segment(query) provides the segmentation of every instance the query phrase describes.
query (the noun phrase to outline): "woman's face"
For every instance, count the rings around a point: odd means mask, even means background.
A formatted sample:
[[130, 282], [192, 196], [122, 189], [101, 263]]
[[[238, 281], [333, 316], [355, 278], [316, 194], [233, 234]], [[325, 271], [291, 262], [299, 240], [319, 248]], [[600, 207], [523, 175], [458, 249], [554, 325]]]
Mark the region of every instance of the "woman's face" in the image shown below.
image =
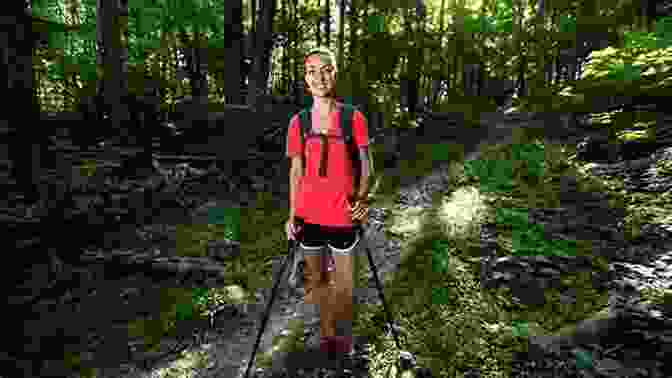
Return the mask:
[[335, 79], [336, 71], [334, 63], [327, 55], [321, 55], [315, 54], [307, 57], [305, 68], [306, 68], [305, 79], [309, 90], [312, 95], [318, 97], [328, 97], [334, 94], [336, 78]]

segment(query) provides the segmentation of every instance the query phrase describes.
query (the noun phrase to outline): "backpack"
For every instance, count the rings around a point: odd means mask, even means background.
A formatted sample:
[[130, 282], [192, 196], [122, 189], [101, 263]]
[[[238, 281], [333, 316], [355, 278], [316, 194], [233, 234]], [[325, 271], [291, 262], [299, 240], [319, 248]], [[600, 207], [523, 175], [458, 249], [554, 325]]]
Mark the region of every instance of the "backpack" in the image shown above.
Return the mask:
[[[357, 110], [354, 106], [347, 104], [342, 104], [340, 119], [340, 125], [344, 141], [347, 147], [349, 156], [353, 166], [353, 175], [355, 188], [358, 188], [361, 175], [361, 162], [358, 150], [354, 141], [352, 121], [355, 110]], [[301, 145], [305, 147], [305, 142], [306, 136], [312, 133], [312, 124], [311, 115], [312, 113], [310, 108], [306, 108], [299, 113], [300, 129]], [[303, 170], [305, 173], [305, 155], [302, 155], [302, 160]], [[372, 167], [373, 162], [372, 159], [368, 159]], [[371, 166], [371, 174], [373, 170]]]

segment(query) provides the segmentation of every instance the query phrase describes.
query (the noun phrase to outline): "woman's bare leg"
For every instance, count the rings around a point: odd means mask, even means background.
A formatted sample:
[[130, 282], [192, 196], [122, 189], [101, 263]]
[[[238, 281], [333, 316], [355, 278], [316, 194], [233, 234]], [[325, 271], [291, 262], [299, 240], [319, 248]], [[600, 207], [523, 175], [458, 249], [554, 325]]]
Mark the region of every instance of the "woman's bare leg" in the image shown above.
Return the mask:
[[305, 283], [305, 293], [304, 300], [306, 304], [316, 304], [319, 306], [320, 318], [320, 337], [333, 336], [335, 333], [330, 306], [330, 297], [332, 297], [333, 285], [329, 285], [330, 275], [331, 272], [322, 272], [321, 255], [305, 255], [306, 265], [304, 269]]

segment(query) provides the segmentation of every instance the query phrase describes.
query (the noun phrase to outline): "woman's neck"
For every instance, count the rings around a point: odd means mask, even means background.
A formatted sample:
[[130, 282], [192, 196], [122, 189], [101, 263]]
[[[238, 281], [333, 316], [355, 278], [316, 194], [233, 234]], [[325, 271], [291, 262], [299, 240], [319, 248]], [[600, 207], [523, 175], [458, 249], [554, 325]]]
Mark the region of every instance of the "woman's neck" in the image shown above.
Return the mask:
[[335, 98], [331, 97], [314, 97], [314, 108], [319, 114], [323, 115], [327, 115], [336, 110], [336, 104], [337, 102]]

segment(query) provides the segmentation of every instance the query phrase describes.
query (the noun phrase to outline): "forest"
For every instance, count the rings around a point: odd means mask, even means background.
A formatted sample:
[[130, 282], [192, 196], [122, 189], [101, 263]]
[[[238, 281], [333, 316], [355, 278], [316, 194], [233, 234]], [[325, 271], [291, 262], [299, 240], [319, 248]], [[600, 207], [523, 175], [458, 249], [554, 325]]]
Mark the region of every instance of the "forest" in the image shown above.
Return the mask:
[[[505, 251], [589, 250], [586, 240], [549, 242], [517, 212], [522, 208], [564, 208], [532, 189], [544, 185], [564, 185], [570, 150], [612, 173], [615, 164], [633, 167], [659, 148], [672, 146], [668, 106], [672, 81], [672, 1], [666, 0], [106, 0], [32, 0], [8, 4], [0, 23], [0, 69], [7, 96], [0, 149], [3, 201], [0, 218], [15, 255], [4, 278], [8, 304], [27, 317], [21, 334], [8, 334], [8, 342], [27, 346], [24, 351], [0, 351], [15, 376], [132, 377], [108, 366], [141, 366], [148, 372], [186, 349], [207, 343], [191, 340], [192, 333], [208, 334], [222, 344], [254, 342], [233, 332], [258, 327], [248, 302], [267, 303], [275, 269], [288, 250], [280, 226], [287, 216], [287, 166], [284, 143], [289, 119], [313, 100], [305, 90], [303, 58], [309, 50], [324, 46], [335, 52], [338, 64], [337, 97], [361, 110], [368, 122], [380, 189], [372, 209], [386, 229], [376, 231], [376, 238], [401, 238], [395, 249], [400, 265], [393, 268], [382, 248], [374, 254], [393, 278], [384, 284], [413, 349], [438, 377], [468, 377], [475, 369], [490, 377], [514, 377], [512, 355], [528, 344], [527, 326], [554, 334], [606, 305], [605, 293], [591, 287], [570, 309], [553, 307], [560, 294], [548, 294], [553, 306], [517, 305], [508, 292], [482, 295], [471, 286], [482, 273], [472, 228], [459, 236], [432, 228], [441, 219], [436, 198], [427, 214], [390, 210], [408, 185], [430, 175], [438, 161], [449, 162], [452, 181], [440, 190], [472, 205], [446, 207], [462, 217], [479, 217], [478, 195], [463, 187], [476, 184], [489, 209], [500, 209], [480, 221], [496, 223], [507, 238]], [[665, 190], [634, 194], [624, 179], [586, 184], [583, 190], [609, 193], [609, 206], [646, 211], [647, 216], [623, 215], [616, 234], [625, 234], [628, 243], [645, 238], [642, 223], [672, 219], [670, 175], [672, 160], [658, 159], [656, 181]], [[377, 306], [361, 305], [357, 330], [377, 340], [367, 376], [379, 376], [390, 364], [391, 335], [377, 330], [384, 316]], [[220, 347], [212, 371], [198, 365], [199, 375], [161, 373], [163, 377], [230, 377], [248, 351], [224, 352]], [[271, 319], [293, 333], [264, 342], [266, 363], [277, 338], [290, 345], [300, 339], [294, 319], [276, 312]], [[422, 237], [393, 230], [392, 222], [421, 222]], [[423, 275], [411, 266], [418, 264], [451, 271], [429, 274], [415, 289], [409, 285]], [[509, 131], [521, 142], [498, 147], [481, 147]], [[588, 266], [596, 273], [612, 261], [593, 250]], [[449, 263], [422, 253], [445, 249], [453, 251]], [[124, 305], [104, 315], [98, 306], [122, 299]], [[577, 271], [571, 282], [585, 286], [592, 276]], [[468, 162], [467, 155], [477, 150], [493, 160]], [[533, 168], [533, 159], [547, 160], [546, 169]], [[492, 163], [505, 154], [513, 166]], [[562, 139], [564, 147], [551, 147], [550, 137]], [[205, 361], [203, 350], [185, 359]], [[360, 285], [367, 286], [367, 273], [358, 271]], [[475, 274], [468, 286], [463, 270]], [[536, 174], [519, 173], [519, 163]], [[579, 148], [579, 137], [593, 138]], [[297, 306], [286, 297], [282, 305]]]

